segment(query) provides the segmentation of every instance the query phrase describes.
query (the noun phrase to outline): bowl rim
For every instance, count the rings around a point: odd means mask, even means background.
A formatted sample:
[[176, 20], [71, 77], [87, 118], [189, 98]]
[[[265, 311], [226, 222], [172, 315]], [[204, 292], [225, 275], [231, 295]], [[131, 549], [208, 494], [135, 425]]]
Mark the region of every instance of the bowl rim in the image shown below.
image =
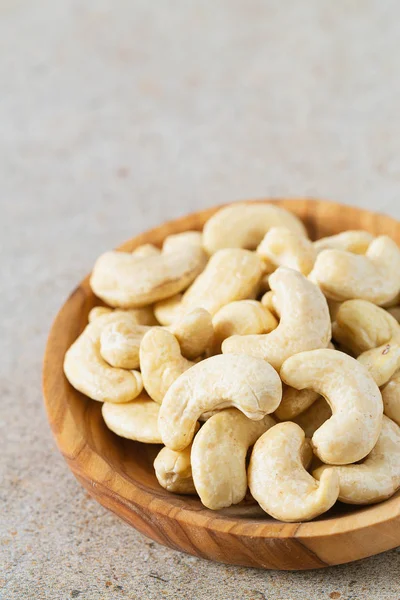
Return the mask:
[[[350, 513], [306, 522], [286, 523], [275, 520], [268, 516], [271, 520], [253, 519], [249, 521], [244, 517], [240, 520], [216, 511], [211, 511], [203, 507], [199, 510], [193, 510], [180, 505], [173, 518], [180, 522], [207, 529], [227, 532], [227, 523], [230, 523], [229, 532], [244, 537], [260, 537], [267, 539], [292, 537], [309, 539], [330, 536], [339, 536], [348, 532], [361, 532], [365, 529], [377, 526], [383, 522], [389, 523], [400, 519], [400, 496], [396, 495], [380, 503], [364, 506], [360, 506]], [[81, 476], [87, 473], [87, 464], [88, 458], [102, 465], [107, 470], [113, 469], [111, 464], [90, 445], [87, 439], [82, 436], [76, 425], [72, 437], [70, 426], [75, 421], [67, 402], [62, 405], [62, 394], [55, 394], [59, 369], [54, 369], [54, 358], [57, 347], [60, 328], [65, 326], [64, 320], [65, 312], [69, 309], [75, 295], [81, 293], [88, 294], [90, 273], [76, 287], [59, 310], [52, 324], [45, 349], [42, 379], [44, 401], [49, 422], [59, 449], [77, 478], [82, 482]], [[167, 499], [156, 497], [149, 491], [140, 488], [126, 475], [113, 470], [113, 476], [108, 482], [108, 489], [118, 497], [118, 501], [131, 506], [130, 502], [133, 498], [135, 506], [148, 511], [151, 504], [151, 511], [170, 519], [173, 511], [178, 506]], [[272, 197], [237, 201], [241, 203], [270, 203], [280, 205], [295, 213], [295, 204], [300, 201], [309, 205], [309, 214], [326, 209], [334, 208], [385, 219], [393, 230], [398, 227], [400, 235], [400, 223], [391, 217], [364, 209], [335, 202], [308, 197], [276, 198]], [[150, 233], [161, 241], [168, 226], [178, 227], [183, 224], [188, 216], [195, 217], [199, 223], [221, 208], [238, 202], [227, 202], [168, 221], [157, 227], [152, 228], [126, 241], [117, 247], [118, 250], [131, 250], [143, 242]], [[61, 410], [69, 423], [69, 428], [59, 427], [57, 423]], [[129, 496], [121, 495], [121, 484], [128, 485], [130, 491]], [[394, 548], [400, 541], [393, 539], [386, 549]], [[93, 481], [93, 485], [105, 485], [101, 482]], [[327, 531], [329, 523], [332, 531]], [[171, 494], [172, 499], [178, 495]]]

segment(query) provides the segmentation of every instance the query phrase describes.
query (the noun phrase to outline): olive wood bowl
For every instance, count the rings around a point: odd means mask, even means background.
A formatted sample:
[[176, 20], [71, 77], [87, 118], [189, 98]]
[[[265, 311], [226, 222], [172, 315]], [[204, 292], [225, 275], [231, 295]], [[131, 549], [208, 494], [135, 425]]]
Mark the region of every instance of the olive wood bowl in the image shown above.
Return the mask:
[[[121, 439], [108, 430], [102, 419], [100, 403], [89, 399], [74, 389], [63, 376], [64, 353], [85, 327], [90, 309], [100, 303], [91, 291], [87, 276], [72, 293], [56, 317], [49, 336], [44, 360], [43, 387], [48, 418], [59, 448], [75, 476], [95, 499], [145, 535], [162, 544], [200, 557], [231, 564], [270, 569], [294, 570], [319, 568], [349, 562], [383, 552], [400, 545], [400, 493], [379, 504], [361, 507], [338, 503], [328, 512], [311, 522], [285, 523], [277, 521], [265, 514], [251, 498], [226, 510], [212, 511], [204, 507], [197, 497], [172, 494], [160, 487], [154, 474], [153, 461], [160, 447]], [[365, 229], [374, 234], [387, 234], [400, 244], [400, 223], [384, 215], [320, 200], [304, 199], [267, 199], [259, 202], [273, 202], [291, 211], [303, 220], [312, 240], [348, 229]], [[201, 230], [206, 220], [221, 207], [216, 207], [183, 217], [146, 232], [123, 244], [119, 249], [129, 251], [144, 243], [160, 244], [167, 235], [188, 230]]]

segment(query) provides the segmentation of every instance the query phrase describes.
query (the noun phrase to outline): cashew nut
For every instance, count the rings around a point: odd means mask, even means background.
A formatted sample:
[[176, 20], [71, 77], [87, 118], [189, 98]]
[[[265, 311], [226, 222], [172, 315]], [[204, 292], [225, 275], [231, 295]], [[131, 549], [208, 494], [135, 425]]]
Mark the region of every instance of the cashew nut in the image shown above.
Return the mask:
[[335, 235], [322, 238], [314, 242], [314, 248], [319, 253], [327, 249], [334, 249], [346, 251], [356, 254], [365, 255], [370, 244], [375, 237], [367, 231], [361, 230], [348, 230]]
[[280, 207], [263, 203], [237, 203], [221, 209], [206, 222], [203, 232], [203, 244], [208, 253], [212, 254], [223, 248], [238, 248], [255, 249], [270, 228], [278, 226], [283, 226], [303, 236], [308, 235], [302, 222], [291, 213]]
[[94, 267], [90, 281], [93, 292], [109, 305], [124, 308], [135, 308], [145, 306], [178, 293], [188, 287], [205, 266], [206, 258], [204, 250], [198, 246], [193, 244], [188, 245], [175, 251], [142, 257], [135, 256], [130, 253], [111, 251], [100, 256]]
[[284, 385], [283, 388], [282, 400], [274, 415], [281, 421], [291, 420], [298, 415], [306, 410], [319, 398], [319, 394], [310, 389], [298, 390], [289, 386]]
[[240, 300], [228, 304], [222, 307], [214, 316], [212, 322], [214, 329], [214, 337], [213, 354], [220, 353], [221, 345], [225, 339], [235, 334], [239, 335], [268, 333], [277, 327], [278, 321], [270, 311], [259, 302], [254, 300]]
[[357, 359], [362, 364], [366, 367], [376, 383], [380, 387], [384, 386], [400, 368], [400, 345], [395, 343], [388, 343], [376, 348], [374, 348], [361, 354]]
[[302, 234], [283, 227], [272, 227], [267, 233], [257, 248], [257, 252], [262, 258], [275, 267], [284, 266], [288, 267], [307, 275], [311, 272], [316, 258], [316, 252], [312, 242]]
[[193, 482], [203, 504], [210, 509], [217, 510], [240, 502], [245, 497], [247, 489], [246, 456], [249, 447], [253, 445], [262, 434], [276, 423], [272, 417], [266, 416], [258, 421], [252, 421], [236, 409], [229, 409], [220, 411], [209, 419], [203, 426], [194, 438], [191, 455]]
[[168, 390], [162, 403], [159, 416], [159, 427], [164, 445], [174, 450], [180, 450], [186, 447], [192, 440], [196, 422], [203, 413], [213, 410], [231, 407], [236, 407], [250, 419], [259, 420], [276, 409], [281, 400], [282, 390], [280, 378], [272, 366], [260, 359], [244, 355], [216, 355], [195, 365], [178, 377]]
[[64, 360], [64, 372], [68, 380], [74, 388], [91, 398], [99, 401], [121, 403], [128, 402], [138, 396], [143, 388], [142, 378], [138, 371], [129, 371], [112, 367], [102, 358], [100, 351], [100, 340], [103, 327], [109, 323], [124, 318], [128, 320], [132, 318], [128, 313], [123, 317], [117, 311], [110, 314], [104, 314], [88, 324], [82, 333], [71, 346], [66, 353]]
[[[262, 274], [261, 269], [261, 260], [256, 253], [241, 249], [221, 249], [211, 257], [206, 267], [180, 299], [171, 298], [164, 302], [157, 303], [155, 307], [155, 313], [158, 320], [164, 325], [168, 325], [172, 322], [166, 320], [171, 313], [176, 318], [177, 314], [183, 314], [201, 306], [213, 316], [223, 306], [233, 301], [247, 298], [255, 292]], [[175, 306], [179, 301], [179, 308]], [[168, 309], [165, 310], [165, 303]]]
[[189, 246], [197, 246], [198, 248], [202, 248], [202, 233], [197, 231], [186, 231], [182, 233], [173, 234], [166, 237], [163, 243], [163, 252], [167, 252], [184, 251]]
[[384, 388], [382, 390], [382, 396], [384, 408], [384, 413], [399, 425], [400, 425], [400, 370], [398, 370]]
[[201, 355], [212, 345], [214, 337], [214, 329], [211, 316], [204, 308], [197, 308], [186, 314], [172, 324], [169, 328], [170, 332], [174, 334], [178, 341], [181, 349], [182, 355], [189, 359], [195, 359]]
[[99, 306], [94, 308], [89, 312], [88, 319], [89, 323], [106, 314], [113, 314], [122, 315], [129, 314], [132, 321], [139, 325], [147, 325], [149, 326], [158, 324], [155, 318], [154, 313], [152, 307], [146, 307], [135, 309], [119, 310], [106, 307]]
[[365, 367], [351, 357], [339, 351], [326, 349], [299, 353], [285, 361], [280, 372], [283, 382], [297, 389], [311, 389], [325, 397], [332, 410], [332, 416], [313, 434], [312, 441], [314, 452], [324, 463], [337, 465], [353, 463], [365, 457], [373, 448], [378, 438], [381, 429], [383, 408], [382, 397], [378, 387]]
[[328, 403], [321, 395], [309, 408], [297, 416], [292, 420], [302, 428], [307, 438], [312, 438], [316, 430], [320, 428], [322, 424], [332, 416], [332, 411]]
[[134, 324], [122, 320], [117, 322], [111, 323], [105, 326], [101, 334], [100, 343], [100, 351], [101, 355], [111, 366], [126, 369], [138, 369], [140, 365], [139, 354], [140, 343], [145, 333], [151, 329], [151, 327]]
[[285, 267], [279, 267], [270, 277], [270, 284], [281, 312], [281, 319], [277, 328], [268, 334], [240, 336], [233, 336], [225, 340], [222, 345], [222, 353], [242, 353], [261, 358], [269, 362], [275, 369], [279, 370], [283, 362], [289, 357], [302, 351], [320, 348], [326, 348], [331, 338], [331, 324], [327, 302], [320, 290], [300, 273]]
[[168, 331], [161, 328], [156, 327], [149, 330], [142, 339], [139, 352], [140, 358], [140, 365], [144, 388], [152, 399], [156, 402], [160, 404], [171, 385], [181, 374], [195, 364], [182, 356], [179, 344], [175, 336]]
[[250, 491], [263, 510], [275, 518], [282, 521], [291, 522], [309, 520], [329, 510], [335, 503], [338, 497], [339, 489], [339, 478], [333, 469], [328, 468], [318, 481], [307, 472], [302, 463], [301, 450], [305, 440], [304, 432], [299, 426], [291, 422], [276, 424], [259, 438], [254, 447], [251, 455], [248, 473]]
[[[375, 446], [365, 460], [360, 464], [330, 467], [339, 475], [339, 500], [351, 504], [369, 504], [379, 502], [392, 496], [400, 487], [400, 427], [384, 415], [380, 435]], [[327, 468], [326, 466], [321, 466], [312, 473], [319, 480]]]
[[391, 300], [400, 292], [400, 249], [394, 241], [387, 236], [381, 236], [374, 239], [369, 246], [365, 255], [359, 255], [340, 250], [324, 250], [318, 256], [310, 277], [317, 282], [326, 296], [335, 300], [362, 299], [381, 305]]
[[273, 315], [279, 319], [280, 319], [280, 309], [277, 305], [276, 299], [273, 291], [269, 290], [262, 296], [261, 300], [261, 304], [267, 308]]
[[146, 394], [143, 393], [133, 401], [123, 404], [118, 405], [105, 402], [102, 407], [102, 414], [105, 422], [108, 428], [119, 436], [132, 440], [147, 443], [160, 444], [161, 440], [158, 428], [158, 421], [159, 405], [150, 399]]
[[177, 452], [166, 447], [163, 447], [157, 456], [154, 462], [155, 473], [158, 481], [161, 486], [171, 492], [189, 495], [197, 493], [193, 482], [191, 460], [191, 455], [192, 443], [184, 449]]
[[356, 356], [362, 353], [392, 341], [400, 341], [400, 325], [387, 311], [369, 302], [362, 300], [350, 300], [345, 302], [340, 306], [336, 316], [336, 321], [333, 326], [333, 336], [335, 340], [348, 349]]
[[161, 252], [159, 248], [152, 244], [148, 243], [149, 244], [144, 244], [134, 249], [131, 254], [134, 257], [138, 259], [141, 258], [160, 255], [160, 251]]

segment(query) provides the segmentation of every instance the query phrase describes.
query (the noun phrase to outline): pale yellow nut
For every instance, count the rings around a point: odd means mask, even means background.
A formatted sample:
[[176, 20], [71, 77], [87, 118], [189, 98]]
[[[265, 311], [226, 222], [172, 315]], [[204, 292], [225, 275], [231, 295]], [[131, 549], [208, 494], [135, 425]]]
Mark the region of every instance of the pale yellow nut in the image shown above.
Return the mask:
[[364, 255], [367, 251], [370, 244], [373, 240], [374, 236], [368, 232], [363, 230], [348, 230], [335, 235], [322, 238], [314, 242], [314, 248], [319, 253], [327, 249], [334, 249], [346, 251], [356, 254]]
[[363, 299], [378, 305], [383, 305], [398, 295], [400, 288], [400, 249], [394, 241], [387, 236], [379, 236], [372, 241], [365, 255], [358, 255], [350, 252], [339, 250], [323, 250], [318, 256], [310, 277], [316, 281], [326, 296], [332, 299], [340, 301], [351, 299]]
[[177, 378], [194, 364], [182, 356], [181, 350], [178, 341], [172, 333], [161, 328], [156, 327], [149, 330], [142, 339], [139, 352], [140, 358], [140, 366], [144, 387], [151, 398], [156, 402], [160, 404], [171, 385]]
[[227, 409], [221, 411], [209, 418], [197, 434], [193, 442], [191, 455], [193, 482], [202, 502], [205, 506], [213, 510], [218, 510], [239, 503], [245, 497], [247, 489], [246, 456], [248, 450], [262, 434], [275, 424], [274, 418], [267, 416], [258, 421], [252, 421], [236, 409]]
[[105, 402], [102, 407], [102, 414], [107, 427], [117, 435], [128, 439], [146, 443], [152, 443], [157, 444], [161, 443], [161, 438], [158, 429], [158, 421], [159, 405], [143, 393], [137, 398], [129, 403], [117, 405]]
[[[339, 500], [351, 504], [370, 504], [382, 501], [392, 496], [400, 487], [400, 427], [388, 417], [384, 416], [380, 435], [375, 446], [365, 460], [360, 464], [332, 467], [339, 477]], [[321, 466], [313, 472], [314, 477], [320, 479], [327, 467]]]
[[[157, 319], [163, 324], [168, 325], [172, 322], [168, 320], [170, 314], [174, 318], [197, 308], [203, 308], [214, 316], [222, 306], [236, 300], [246, 299], [256, 292], [262, 275], [261, 266], [261, 260], [256, 253], [241, 249], [222, 249], [212, 256], [204, 270], [179, 300], [171, 298], [164, 302], [156, 303], [155, 312]], [[179, 308], [175, 305], [179, 301]]]
[[362, 353], [392, 341], [395, 342], [400, 341], [400, 325], [387, 311], [369, 302], [362, 300], [350, 300], [343, 303], [339, 308], [336, 315], [336, 320], [333, 326], [333, 336], [335, 340], [348, 349], [356, 356]]
[[228, 304], [222, 307], [214, 316], [212, 320], [214, 331], [214, 335], [213, 354], [220, 353], [222, 342], [227, 338], [233, 335], [240, 335], [268, 333], [277, 327], [278, 322], [274, 315], [264, 306], [260, 302], [253, 300], [240, 300]]
[[173, 252], [179, 250], [185, 250], [189, 245], [196, 246], [202, 249], [202, 233], [198, 231], [186, 231], [182, 233], [173, 234], [166, 237], [163, 243], [163, 252]]
[[332, 411], [327, 401], [322, 397], [320, 396], [309, 408], [292, 419], [297, 424], [303, 429], [307, 438], [311, 438], [320, 426], [332, 416]]
[[101, 316], [112, 313], [113, 309], [106, 307], [99, 306], [91, 309], [88, 315], [88, 322], [90, 323], [92, 322]]
[[[121, 403], [128, 402], [140, 394], [143, 384], [140, 373], [136, 371], [129, 371], [112, 367], [103, 359], [100, 353], [100, 339], [102, 330], [106, 324], [117, 319], [121, 319], [121, 315], [110, 313], [99, 317], [89, 324], [65, 354], [64, 363], [64, 372], [68, 380], [74, 388], [91, 398], [99, 401]], [[129, 319], [129, 316], [123, 317]]]
[[184, 315], [173, 323], [169, 328], [170, 332], [174, 334], [178, 341], [181, 349], [182, 355], [189, 359], [193, 359], [197, 358], [203, 354], [210, 348], [213, 343], [214, 337], [214, 329], [211, 316], [204, 308], [197, 308]]
[[274, 415], [278, 420], [283, 421], [291, 420], [298, 415], [306, 410], [320, 397], [318, 393], [308, 389], [300, 390], [284, 385], [283, 388], [282, 400]]
[[275, 296], [273, 291], [269, 290], [262, 296], [261, 301], [260, 299], [262, 305], [266, 307], [277, 319], [280, 319], [280, 308], [277, 304]]
[[284, 227], [273, 227], [267, 233], [257, 248], [257, 252], [264, 261], [276, 268], [280, 266], [288, 267], [307, 275], [312, 271], [316, 257], [316, 252], [312, 242], [302, 234], [300, 234]]
[[203, 230], [203, 244], [208, 253], [212, 254], [223, 248], [244, 248], [252, 250], [257, 247], [269, 229], [273, 227], [285, 227], [303, 236], [308, 236], [303, 224], [296, 216], [282, 208], [271, 204], [261, 203], [236, 203], [223, 208], [213, 215], [206, 223]]
[[159, 418], [159, 427], [164, 445], [174, 450], [180, 450], [186, 447], [192, 440], [197, 420], [203, 413], [213, 410], [234, 407], [238, 409], [251, 419], [259, 420], [276, 409], [280, 402], [282, 394], [281, 380], [275, 370], [263, 360], [244, 355], [218, 355], [201, 361], [180, 375], [167, 391], [161, 406]]
[[124, 321], [113, 323], [106, 325], [101, 333], [100, 344], [100, 351], [101, 355], [111, 366], [126, 369], [138, 369], [140, 365], [139, 354], [140, 343], [145, 333], [152, 328], [145, 326], [131, 324]]
[[196, 490], [193, 482], [191, 460], [191, 451], [192, 445], [190, 445], [182, 451], [177, 452], [165, 447], [161, 449], [154, 462], [154, 467], [156, 476], [159, 483], [163, 488], [173, 493], [189, 495], [196, 494]]
[[277, 328], [268, 334], [240, 336], [233, 336], [225, 340], [222, 345], [223, 354], [242, 353], [261, 358], [265, 360], [278, 370], [287, 358], [302, 351], [322, 348], [326, 348], [331, 338], [331, 323], [326, 299], [318, 288], [300, 273], [285, 267], [279, 267], [270, 277], [271, 288], [275, 295], [281, 314], [280, 322]]
[[333, 469], [327, 469], [319, 481], [313, 478], [306, 470], [303, 465], [301, 451], [306, 438], [303, 431], [297, 424], [290, 422], [276, 424], [259, 438], [254, 447], [251, 455], [248, 473], [249, 486], [251, 493], [263, 510], [275, 518], [286, 522], [307, 521], [329, 510], [335, 503], [338, 497], [339, 489], [339, 478]]
[[283, 382], [297, 389], [310, 389], [324, 396], [331, 407], [332, 415], [313, 435], [312, 442], [315, 454], [326, 464], [349, 464], [362, 459], [372, 450], [378, 438], [381, 429], [383, 408], [382, 397], [378, 387], [366, 368], [353, 358], [339, 351], [327, 349], [322, 349], [301, 353], [291, 357], [283, 365], [280, 373]]
[[94, 307], [89, 313], [88, 318], [89, 324], [98, 318], [107, 314], [112, 314], [125, 317], [126, 314], [128, 314], [130, 319], [138, 325], [156, 325], [158, 324], [155, 318], [154, 313], [152, 307], [145, 307], [137, 309], [131, 309], [123, 310], [113, 309], [106, 307]]
[[357, 359], [362, 364], [366, 367], [376, 383], [380, 387], [384, 386], [400, 368], [400, 345], [395, 343], [388, 343], [376, 348], [372, 349], [361, 354]]
[[382, 390], [382, 396], [384, 408], [384, 413], [391, 419], [400, 425], [400, 370], [395, 373], [391, 379], [387, 384]]
[[395, 306], [386, 309], [389, 314], [393, 317], [399, 322], [400, 322], [400, 306]]
[[154, 306], [154, 313], [158, 321], [161, 325], [166, 326], [172, 325], [178, 320], [182, 317], [181, 303], [183, 294], [178, 294], [167, 299], [157, 303]]
[[141, 258], [160, 255], [161, 252], [159, 248], [154, 245], [149, 243], [150, 244], [144, 244], [139, 246], [132, 251], [131, 255], [136, 258]]
[[187, 288], [203, 269], [206, 263], [206, 254], [201, 247], [189, 244], [185, 249], [137, 258], [130, 253], [112, 251], [104, 253], [96, 262], [90, 280], [93, 292], [110, 306], [126, 308], [136, 308], [145, 306], [178, 293]]

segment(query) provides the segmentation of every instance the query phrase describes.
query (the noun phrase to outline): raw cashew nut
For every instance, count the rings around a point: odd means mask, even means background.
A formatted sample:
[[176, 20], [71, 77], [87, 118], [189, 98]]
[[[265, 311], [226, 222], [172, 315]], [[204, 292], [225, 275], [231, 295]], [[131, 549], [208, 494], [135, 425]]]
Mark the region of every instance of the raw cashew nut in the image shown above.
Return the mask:
[[283, 362], [289, 357], [302, 351], [320, 348], [326, 348], [331, 338], [331, 324], [327, 302], [320, 290], [300, 273], [280, 266], [270, 277], [270, 284], [281, 312], [281, 319], [277, 328], [268, 334], [241, 336], [233, 336], [225, 340], [222, 345], [222, 353], [242, 353], [261, 358], [270, 363], [275, 369], [279, 370]]
[[270, 290], [264, 294], [261, 299], [261, 304], [267, 308], [273, 315], [279, 319], [280, 319], [280, 308], [277, 304], [275, 296], [273, 291], [271, 290]]
[[[247, 298], [253, 294], [256, 290], [262, 274], [261, 265], [261, 260], [256, 253], [241, 249], [222, 249], [212, 256], [204, 270], [184, 294], [180, 300], [178, 309], [174, 305], [179, 300], [171, 298], [164, 302], [157, 303], [155, 307], [155, 313], [158, 320], [164, 325], [168, 325], [172, 322], [165, 320], [171, 312], [176, 317], [178, 310], [181, 315], [199, 307], [204, 308], [213, 316], [223, 306], [233, 301]], [[165, 312], [165, 303], [168, 307]]]
[[105, 402], [102, 407], [102, 414], [105, 422], [108, 428], [119, 436], [132, 440], [147, 443], [160, 444], [161, 440], [158, 428], [158, 421], [159, 405], [150, 399], [147, 395], [143, 393], [137, 398], [134, 401], [118, 405]]
[[298, 390], [289, 386], [284, 385], [283, 388], [282, 400], [274, 415], [281, 421], [286, 421], [291, 420], [298, 415], [306, 410], [319, 398], [319, 394], [310, 389]]
[[316, 430], [320, 428], [332, 415], [332, 411], [327, 401], [323, 397], [319, 396], [319, 398], [306, 410], [293, 419], [292, 420], [302, 428], [307, 438], [312, 438]]
[[113, 314], [125, 316], [126, 314], [130, 314], [130, 319], [138, 325], [147, 325], [149, 326], [158, 324], [154, 316], [154, 313], [152, 307], [145, 307], [137, 309], [120, 310], [104, 307], [98, 306], [100, 307], [94, 307], [89, 313], [88, 318], [89, 324], [101, 316], [108, 314]]
[[152, 244], [148, 243], [149, 244], [144, 244], [139, 246], [132, 251], [131, 255], [136, 258], [141, 258], [160, 255], [161, 252], [159, 248]]
[[[400, 487], [400, 427], [384, 415], [380, 435], [375, 446], [363, 463], [344, 466], [329, 467], [339, 475], [339, 500], [351, 504], [370, 504], [382, 501], [392, 496]], [[321, 466], [313, 472], [314, 477], [320, 479], [327, 467]]]
[[197, 493], [193, 482], [191, 460], [191, 454], [192, 444], [191, 444], [181, 451], [177, 452], [166, 447], [163, 447], [157, 456], [154, 462], [155, 473], [158, 481], [161, 486], [171, 492], [189, 495]]
[[[68, 380], [74, 388], [86, 395], [91, 399], [106, 402], [124, 403], [132, 400], [139, 395], [143, 388], [142, 375], [137, 371], [129, 371], [112, 367], [103, 359], [100, 353], [100, 345], [101, 331], [106, 324], [122, 318], [121, 314], [111, 313], [99, 317], [87, 325], [82, 333], [71, 346], [64, 356], [64, 372]], [[129, 320], [129, 315], [125, 315], [125, 319]]]
[[204, 268], [206, 261], [206, 254], [202, 248], [193, 244], [189, 244], [177, 250], [138, 258], [130, 253], [113, 251], [107, 252], [98, 258], [95, 264], [90, 281], [93, 292], [109, 305], [124, 308], [135, 308], [145, 306], [178, 293], [188, 287]]
[[184, 315], [169, 327], [169, 331], [174, 334], [179, 343], [181, 349], [182, 355], [189, 359], [194, 359], [200, 356], [212, 345], [214, 337], [214, 330], [211, 316], [204, 308], [198, 308]]
[[236, 409], [229, 409], [220, 411], [209, 419], [194, 438], [191, 455], [193, 480], [197, 491], [203, 504], [210, 509], [217, 510], [239, 503], [245, 497], [247, 489], [246, 456], [248, 450], [262, 434], [275, 424], [274, 418], [267, 416], [258, 421], [252, 421]]
[[335, 300], [362, 299], [381, 305], [391, 300], [400, 292], [400, 249], [394, 241], [387, 236], [380, 236], [373, 240], [364, 256], [340, 250], [324, 250], [318, 256], [310, 277], [316, 281], [326, 296]]
[[357, 360], [366, 367], [376, 383], [380, 387], [384, 386], [400, 368], [400, 345], [388, 343], [365, 352], [359, 356]]
[[126, 369], [138, 369], [140, 365], [139, 354], [140, 343], [145, 333], [151, 329], [151, 327], [133, 324], [122, 320], [121, 321], [108, 324], [104, 328], [101, 334], [100, 343], [100, 351], [101, 355], [111, 366]]
[[384, 408], [384, 413], [391, 419], [400, 425], [400, 369], [394, 375], [387, 384], [382, 390], [382, 396]]
[[364, 352], [385, 344], [391, 341], [400, 342], [400, 325], [387, 311], [369, 302], [362, 300], [350, 300], [345, 302], [340, 306], [336, 316], [336, 320], [333, 326], [333, 336], [335, 340], [348, 349], [356, 356]]
[[382, 397], [378, 387], [365, 367], [351, 357], [339, 351], [326, 349], [299, 353], [291, 357], [283, 365], [280, 373], [283, 382], [299, 390], [308, 388], [324, 396], [332, 409], [332, 416], [313, 434], [312, 441], [314, 452], [324, 463], [337, 465], [353, 463], [365, 457], [373, 448], [378, 438], [381, 429], [383, 408]]
[[254, 446], [251, 456], [248, 473], [250, 491], [263, 510], [275, 518], [287, 522], [303, 521], [311, 519], [329, 510], [335, 503], [338, 497], [339, 489], [339, 478], [333, 469], [327, 469], [319, 482], [306, 471], [302, 463], [301, 450], [305, 440], [304, 432], [299, 426], [292, 422], [278, 423], [261, 436]]
[[173, 252], [178, 250], [183, 251], [189, 246], [197, 246], [198, 248], [202, 248], [202, 233], [198, 231], [186, 231], [182, 233], [173, 234], [166, 237], [163, 243], [163, 252]]
[[149, 330], [142, 339], [140, 346], [140, 366], [144, 387], [151, 398], [156, 402], [160, 404], [171, 385], [181, 374], [195, 364], [182, 356], [180, 347], [178, 341], [172, 333], [161, 328], [156, 327]]
[[257, 248], [257, 252], [263, 260], [275, 267], [284, 266], [300, 272], [305, 275], [309, 274], [313, 268], [316, 257], [316, 253], [313, 243], [302, 234], [283, 227], [272, 227], [265, 236]]
[[370, 244], [373, 240], [374, 236], [368, 232], [363, 230], [348, 230], [335, 235], [322, 238], [314, 242], [314, 248], [319, 253], [327, 249], [335, 249], [350, 252], [356, 254], [365, 255]]
[[274, 369], [265, 361], [245, 355], [217, 355], [195, 365], [181, 375], [169, 388], [162, 403], [159, 418], [159, 427], [164, 445], [174, 450], [184, 449], [192, 440], [196, 422], [203, 413], [213, 410], [231, 407], [236, 407], [250, 419], [259, 420], [276, 409], [281, 400], [282, 390], [280, 378]]
[[303, 236], [307, 236], [306, 229], [300, 220], [291, 213], [280, 207], [271, 204], [259, 203], [237, 203], [221, 209], [206, 222], [203, 232], [203, 245], [208, 253], [212, 254], [223, 248], [244, 248], [252, 250], [256, 248], [270, 228], [280, 226], [285, 227]]
[[233, 335], [240, 335], [268, 333], [277, 327], [278, 322], [274, 315], [265, 307], [260, 302], [253, 300], [240, 300], [228, 304], [222, 307], [213, 317], [212, 322], [214, 329], [214, 338], [213, 353], [215, 354], [220, 352], [222, 342], [227, 338]]

